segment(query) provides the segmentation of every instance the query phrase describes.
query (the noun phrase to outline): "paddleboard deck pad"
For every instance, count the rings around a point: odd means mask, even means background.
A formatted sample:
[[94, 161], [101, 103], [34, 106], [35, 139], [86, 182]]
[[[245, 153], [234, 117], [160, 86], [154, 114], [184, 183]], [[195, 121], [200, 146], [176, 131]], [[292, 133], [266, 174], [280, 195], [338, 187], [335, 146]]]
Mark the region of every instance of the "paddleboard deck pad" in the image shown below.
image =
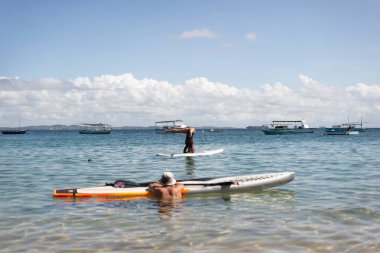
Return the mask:
[[161, 153], [157, 154], [157, 156], [168, 157], [186, 157], [203, 156], [209, 156], [214, 155], [220, 153], [224, 151], [224, 149], [217, 149], [215, 150], [205, 151], [201, 152], [191, 153], [181, 153], [165, 154]]
[[[185, 180], [178, 180], [177, 182], [184, 184], [183, 194], [191, 194], [221, 192], [231, 192], [249, 190], [260, 190], [285, 184], [293, 180], [295, 176], [295, 172], [282, 172], [280, 173], [258, 174], [237, 176], [214, 178], [209, 178]], [[122, 181], [126, 182], [123, 186], [111, 184], [107, 184], [104, 186], [99, 186], [79, 188], [70, 188], [53, 190], [53, 196], [62, 198], [97, 197], [102, 197], [106, 198], [113, 197], [149, 197], [152, 195], [148, 190], [148, 186], [150, 182], [142, 183], [136, 183], [128, 181]]]

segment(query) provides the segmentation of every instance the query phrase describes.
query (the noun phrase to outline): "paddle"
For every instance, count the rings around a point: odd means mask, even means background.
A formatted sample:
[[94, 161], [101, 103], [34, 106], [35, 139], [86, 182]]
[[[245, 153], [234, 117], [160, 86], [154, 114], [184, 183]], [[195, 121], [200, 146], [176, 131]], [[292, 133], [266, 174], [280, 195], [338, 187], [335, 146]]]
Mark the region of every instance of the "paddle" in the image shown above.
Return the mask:
[[[176, 182], [186, 185], [203, 185], [207, 186], [222, 185], [229, 185], [234, 184], [237, 180], [218, 178], [219, 179], [205, 178], [201, 178], [197, 179], [193, 179], [179, 180]], [[108, 186], [112, 186], [116, 188], [141, 187], [146, 187], [150, 184], [156, 182], [146, 182], [138, 183], [128, 180], [117, 180], [113, 183], [107, 183], [104, 185]]]
[[[203, 178], [187, 179], [177, 180], [177, 182], [186, 185], [217, 185], [228, 184], [232, 184], [238, 181], [236, 178], [226, 177], [219, 178], [215, 178], [205, 177], [207, 178]], [[154, 183], [152, 182], [142, 182], [144, 183], [139, 183], [140, 186], [147, 186], [151, 183]]]
[[229, 185], [233, 184], [237, 182], [237, 180], [210, 180], [208, 181], [186, 181], [178, 182], [186, 185], [203, 185], [207, 186], [224, 185]]

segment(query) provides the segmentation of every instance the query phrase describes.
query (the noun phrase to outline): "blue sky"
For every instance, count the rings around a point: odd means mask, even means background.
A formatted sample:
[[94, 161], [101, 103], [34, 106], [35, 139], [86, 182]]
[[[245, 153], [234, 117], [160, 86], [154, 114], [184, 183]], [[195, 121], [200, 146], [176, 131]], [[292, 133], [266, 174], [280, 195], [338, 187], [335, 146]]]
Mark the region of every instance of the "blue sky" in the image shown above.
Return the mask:
[[[323, 85], [343, 89], [361, 83], [377, 91], [380, 83], [378, 72], [380, 68], [380, 1], [177, 1], [40, 1], [0, 0], [0, 76], [10, 79], [18, 78], [24, 81], [24, 86], [43, 78], [50, 78], [68, 82], [79, 77], [93, 78], [104, 75], [120, 76], [129, 73], [138, 80], [151, 79], [161, 82], [168, 82], [172, 85], [184, 85], [186, 81], [201, 77], [213, 83], [220, 83], [239, 89], [249, 89], [257, 92], [266, 85], [280, 84], [296, 91], [303, 85], [300, 80], [304, 75]], [[355, 112], [355, 117], [370, 112], [364, 110]]]
[[[380, 35], [378, 27], [380, 20], [380, 2], [376, 1], [113, 1], [2, 1], [0, 18], [2, 39], [0, 51], [2, 58], [0, 69], [2, 75], [25, 78], [52, 77], [67, 79], [82, 75], [89, 76], [130, 72], [140, 78], [147, 77], [179, 83], [195, 76], [204, 76], [212, 80], [230, 84], [239, 87], [250, 87], [280, 81], [290, 85], [296, 85], [298, 73], [304, 73], [335, 85], [346, 85], [358, 82], [379, 83], [377, 72], [380, 67]], [[183, 32], [196, 29], [207, 29], [216, 35], [212, 38], [178, 39]], [[249, 41], [244, 38], [248, 32], [256, 35], [256, 41]]]

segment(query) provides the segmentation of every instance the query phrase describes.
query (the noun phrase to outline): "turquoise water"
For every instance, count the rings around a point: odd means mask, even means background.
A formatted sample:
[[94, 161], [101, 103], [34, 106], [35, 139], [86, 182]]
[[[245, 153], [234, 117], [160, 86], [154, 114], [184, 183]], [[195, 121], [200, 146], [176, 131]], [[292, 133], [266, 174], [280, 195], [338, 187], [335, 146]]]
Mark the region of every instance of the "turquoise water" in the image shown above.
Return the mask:
[[[221, 132], [210, 132], [198, 130], [196, 134], [196, 147], [198, 151], [224, 148], [225, 152], [211, 157], [173, 158], [156, 157], [155, 153], [170, 153], [183, 150], [184, 135], [160, 135], [151, 130], [115, 131], [108, 135], [81, 135], [74, 131], [35, 131], [25, 135], [0, 135], [0, 252], [226, 252], [231, 250], [235, 252], [380, 252], [380, 131], [371, 129], [356, 136], [325, 136], [319, 131], [313, 134], [282, 136], [265, 136], [261, 131], [244, 129]], [[53, 199], [52, 190], [57, 188], [100, 185], [121, 178], [139, 181], [157, 180], [163, 171], [172, 171], [177, 178], [189, 178], [289, 171], [297, 172], [295, 180], [285, 185], [269, 190], [226, 195], [212, 194], [186, 197], [180, 202], [167, 205], [152, 199], [120, 200], [106, 201], [98, 199], [71, 200]]]

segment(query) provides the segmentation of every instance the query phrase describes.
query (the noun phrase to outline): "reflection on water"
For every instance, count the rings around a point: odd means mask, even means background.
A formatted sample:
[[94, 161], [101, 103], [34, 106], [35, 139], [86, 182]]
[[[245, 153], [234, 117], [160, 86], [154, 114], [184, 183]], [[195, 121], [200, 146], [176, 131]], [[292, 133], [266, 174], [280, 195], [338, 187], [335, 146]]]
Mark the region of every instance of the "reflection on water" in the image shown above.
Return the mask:
[[182, 200], [164, 200], [152, 199], [152, 207], [156, 209], [157, 209], [159, 218], [162, 219], [168, 219], [172, 218], [175, 214], [176, 213], [180, 213], [183, 208]]
[[192, 157], [185, 157], [185, 163], [186, 175], [192, 177], [190, 178], [194, 178], [195, 176], [196, 167], [195, 163], [195, 159]]

